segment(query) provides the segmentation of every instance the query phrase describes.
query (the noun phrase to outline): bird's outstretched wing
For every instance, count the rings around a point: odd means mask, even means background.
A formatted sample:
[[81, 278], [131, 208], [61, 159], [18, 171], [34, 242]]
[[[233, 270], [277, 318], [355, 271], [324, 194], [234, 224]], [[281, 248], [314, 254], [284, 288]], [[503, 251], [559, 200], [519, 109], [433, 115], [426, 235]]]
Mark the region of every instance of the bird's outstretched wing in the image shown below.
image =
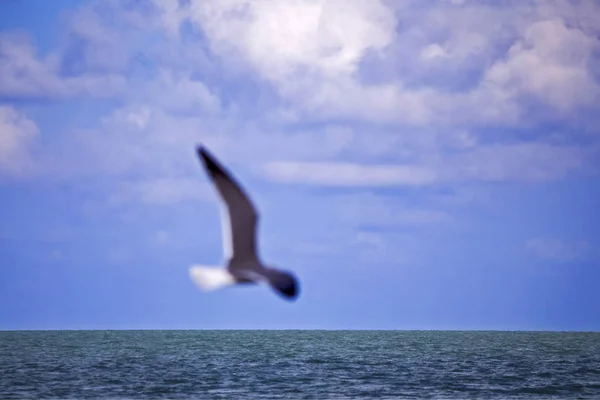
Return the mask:
[[258, 214], [252, 202], [230, 173], [202, 146], [197, 146], [197, 152], [204, 165], [220, 196], [222, 205], [222, 220], [223, 242], [225, 257], [228, 261], [228, 267], [234, 269], [240, 265], [257, 261], [256, 248], [256, 230], [258, 218]]

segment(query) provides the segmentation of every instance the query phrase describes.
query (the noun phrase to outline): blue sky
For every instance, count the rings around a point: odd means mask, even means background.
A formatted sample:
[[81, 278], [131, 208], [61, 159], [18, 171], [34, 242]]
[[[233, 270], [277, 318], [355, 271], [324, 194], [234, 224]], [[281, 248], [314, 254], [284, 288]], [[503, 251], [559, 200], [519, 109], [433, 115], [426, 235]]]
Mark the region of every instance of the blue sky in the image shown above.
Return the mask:
[[[357, 0], [334, 2], [300, 0], [287, 2], [196, 0], [154, 0], [147, 2], [67, 0], [48, 2], [6, 0], [0, 6], [0, 329], [240, 328], [600, 330], [600, 219], [598, 210], [600, 195], [600, 7], [594, 0], [542, 2], [409, 1]], [[195, 144], [204, 143], [239, 177], [261, 210], [259, 236], [264, 260], [297, 273], [302, 285], [300, 300], [290, 304], [263, 287], [233, 288], [202, 294], [189, 280], [187, 270], [191, 264], [219, 265], [222, 261], [220, 223], [216, 195], [194, 153]]]

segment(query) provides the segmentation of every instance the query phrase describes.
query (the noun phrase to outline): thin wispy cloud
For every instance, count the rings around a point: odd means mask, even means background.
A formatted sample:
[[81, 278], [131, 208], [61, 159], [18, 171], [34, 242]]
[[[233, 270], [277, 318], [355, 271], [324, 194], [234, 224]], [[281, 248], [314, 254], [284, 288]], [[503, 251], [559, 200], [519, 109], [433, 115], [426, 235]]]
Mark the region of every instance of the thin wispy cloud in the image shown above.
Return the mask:
[[273, 162], [265, 165], [266, 176], [274, 181], [320, 185], [360, 187], [364, 186], [419, 185], [433, 183], [436, 179], [435, 173], [426, 169], [412, 166], [376, 165], [365, 165], [346, 163]]
[[593, 247], [586, 241], [566, 242], [556, 238], [536, 238], [530, 240], [526, 243], [526, 247], [536, 256], [543, 260], [565, 262], [577, 260], [587, 259], [594, 256]]

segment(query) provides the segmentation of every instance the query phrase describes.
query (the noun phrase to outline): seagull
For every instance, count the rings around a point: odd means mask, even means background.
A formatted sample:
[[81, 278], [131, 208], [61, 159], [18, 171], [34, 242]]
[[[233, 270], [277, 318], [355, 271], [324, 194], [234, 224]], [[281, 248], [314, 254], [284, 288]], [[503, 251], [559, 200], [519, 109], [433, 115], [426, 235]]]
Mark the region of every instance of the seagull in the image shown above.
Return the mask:
[[257, 243], [256, 236], [258, 217], [258, 213], [255, 207], [240, 185], [236, 181], [229, 171], [202, 145], [197, 145], [196, 151], [205, 169], [218, 192], [221, 206], [221, 224], [223, 236], [223, 247], [226, 267], [211, 267], [200, 265], [192, 265], [189, 269], [190, 278], [198, 288], [204, 291], [211, 291], [232, 285], [262, 283], [269, 285], [279, 294], [286, 299], [293, 300], [297, 298], [299, 293], [299, 285], [295, 276], [290, 273], [264, 264], [257, 254]]

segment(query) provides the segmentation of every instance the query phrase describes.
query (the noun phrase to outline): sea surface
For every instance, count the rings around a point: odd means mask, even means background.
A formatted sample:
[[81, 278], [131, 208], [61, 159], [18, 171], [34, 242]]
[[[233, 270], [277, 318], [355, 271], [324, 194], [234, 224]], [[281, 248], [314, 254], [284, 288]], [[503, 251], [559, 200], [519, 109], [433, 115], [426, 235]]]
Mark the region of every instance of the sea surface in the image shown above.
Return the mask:
[[600, 399], [600, 333], [496, 332], [415, 331], [189, 331], [0, 331], [0, 399], [27, 398], [132, 398], [313, 399], [371, 398], [376, 399]]

